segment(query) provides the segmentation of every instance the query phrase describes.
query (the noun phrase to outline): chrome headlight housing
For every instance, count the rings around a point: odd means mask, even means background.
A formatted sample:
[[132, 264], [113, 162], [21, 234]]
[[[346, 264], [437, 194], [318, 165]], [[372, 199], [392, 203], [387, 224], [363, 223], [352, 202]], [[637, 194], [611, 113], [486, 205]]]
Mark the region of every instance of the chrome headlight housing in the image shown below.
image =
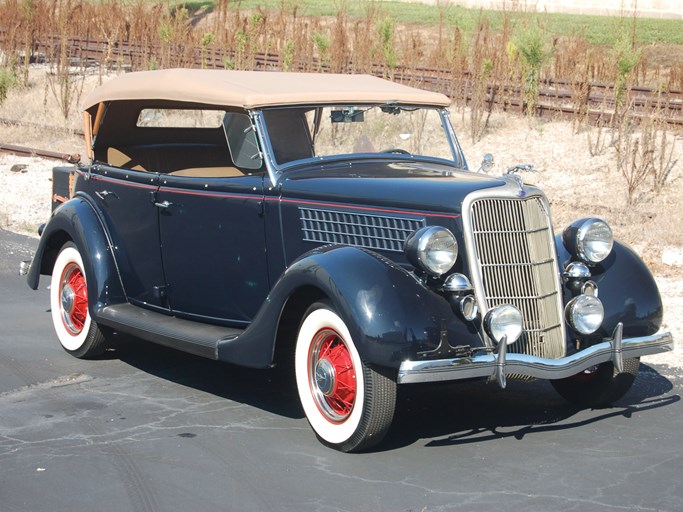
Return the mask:
[[452, 268], [457, 258], [458, 248], [457, 241], [454, 236], [448, 229], [438, 226], [428, 226], [414, 232], [406, 241], [404, 247], [405, 254], [412, 265], [434, 276], [441, 276]]
[[571, 327], [578, 333], [586, 335], [594, 333], [601, 325], [604, 318], [604, 308], [601, 302], [597, 297], [590, 295], [579, 295], [571, 300], [567, 305], [565, 309], [566, 318]]
[[600, 219], [594, 218], [588, 218], [575, 221], [571, 225], [567, 227], [563, 233], [563, 242], [568, 251], [573, 255], [588, 264], [595, 264], [599, 263], [608, 257], [612, 250], [613, 244], [613, 237], [612, 230], [606, 222]]

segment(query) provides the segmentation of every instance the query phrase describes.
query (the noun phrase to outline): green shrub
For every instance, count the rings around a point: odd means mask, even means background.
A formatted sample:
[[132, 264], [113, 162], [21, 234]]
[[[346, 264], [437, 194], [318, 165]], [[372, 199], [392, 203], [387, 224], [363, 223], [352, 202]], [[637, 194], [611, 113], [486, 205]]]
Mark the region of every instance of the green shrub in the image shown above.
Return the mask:
[[525, 80], [525, 95], [527, 104], [526, 110], [529, 115], [533, 115], [539, 92], [538, 88], [541, 70], [551, 57], [552, 52], [548, 47], [545, 33], [537, 23], [531, 23], [528, 27], [524, 27], [518, 34], [514, 42], [514, 46], [520, 58], [523, 65]]
[[0, 67], [0, 103], [4, 102], [7, 97], [9, 90], [16, 85], [17, 81], [16, 75], [13, 69], [8, 67]]

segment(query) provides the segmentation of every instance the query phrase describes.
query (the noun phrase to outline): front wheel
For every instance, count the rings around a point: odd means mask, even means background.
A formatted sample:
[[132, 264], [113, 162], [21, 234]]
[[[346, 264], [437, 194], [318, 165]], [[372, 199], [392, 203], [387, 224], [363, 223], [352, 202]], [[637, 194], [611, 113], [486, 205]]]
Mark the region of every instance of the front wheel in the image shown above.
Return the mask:
[[307, 311], [298, 333], [295, 351], [295, 374], [299, 396], [308, 421], [320, 440], [326, 445], [344, 452], [358, 451], [370, 448], [380, 442], [387, 432], [393, 418], [396, 400], [396, 383], [387, 369], [377, 368], [361, 359], [346, 325], [329, 304], [321, 302], [312, 305]]
[[624, 371], [619, 373], [611, 362], [603, 363], [585, 371], [564, 379], [552, 380], [551, 382], [556, 391], [569, 402], [584, 407], [597, 407], [609, 405], [623, 397], [630, 389], [637, 375], [639, 367], [639, 358], [624, 359]]
[[92, 319], [89, 312], [87, 281], [82, 258], [78, 250], [74, 244], [70, 242], [63, 247], [56, 260], [53, 268], [50, 293], [51, 312], [54, 328], [62, 347], [73, 356], [80, 358], [93, 358], [101, 354], [105, 348], [105, 337], [96, 323]]

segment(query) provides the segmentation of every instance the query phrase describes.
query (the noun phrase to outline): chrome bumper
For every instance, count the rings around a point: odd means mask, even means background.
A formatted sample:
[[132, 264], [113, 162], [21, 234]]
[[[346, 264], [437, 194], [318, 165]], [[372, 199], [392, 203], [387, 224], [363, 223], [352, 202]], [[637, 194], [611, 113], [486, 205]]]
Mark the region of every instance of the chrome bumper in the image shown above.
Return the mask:
[[571, 376], [600, 363], [612, 361], [618, 371], [622, 371], [624, 359], [665, 352], [673, 350], [673, 339], [670, 333], [665, 332], [643, 337], [622, 339], [623, 326], [619, 324], [615, 329], [612, 338], [560, 359], [546, 359], [524, 354], [507, 353], [506, 344], [499, 345], [496, 353], [469, 357], [416, 362], [412, 361], [404, 361], [399, 368], [398, 379], [399, 384], [456, 380], [483, 377], [494, 377], [503, 389], [506, 385], [506, 374], [515, 374], [544, 379], [559, 379]]

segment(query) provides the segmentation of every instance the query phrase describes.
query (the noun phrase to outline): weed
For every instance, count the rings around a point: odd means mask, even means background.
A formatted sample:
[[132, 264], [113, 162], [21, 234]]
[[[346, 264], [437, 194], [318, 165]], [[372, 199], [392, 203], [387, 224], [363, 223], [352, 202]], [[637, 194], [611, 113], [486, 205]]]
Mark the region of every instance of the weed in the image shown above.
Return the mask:
[[390, 71], [394, 70], [397, 64], [397, 57], [394, 46], [395, 30], [395, 21], [393, 18], [386, 16], [377, 23], [376, 31], [377, 31], [379, 50], [384, 62]]
[[213, 33], [209, 32], [205, 32], [200, 41], [201, 49], [201, 67], [206, 69], [206, 59], [208, 48], [214, 41], [215, 37]]
[[640, 61], [642, 55], [641, 51], [635, 48], [627, 32], [622, 31], [612, 46], [612, 53], [616, 67], [616, 76], [614, 84], [615, 105], [617, 109], [623, 105], [630, 76]]
[[312, 40], [313, 44], [316, 49], [318, 57], [318, 71], [321, 71], [323, 66], [329, 65], [330, 57], [328, 53], [331, 43], [329, 37], [324, 33], [317, 31], [312, 33]]
[[0, 67], [0, 104], [6, 99], [8, 94], [9, 90], [17, 84], [17, 80], [16, 75], [14, 71], [11, 67]]
[[[292, 40], [287, 40], [284, 45], [283, 58], [283, 71], [291, 71], [292, 67], [294, 52], [294, 44]], [[227, 65], [226, 68], [230, 69]]]
[[546, 35], [537, 22], [533, 22], [519, 31], [515, 40], [515, 47], [522, 63], [525, 85], [526, 112], [529, 116], [534, 115], [539, 93], [539, 84], [542, 68], [548, 61], [552, 54], [547, 45]]

